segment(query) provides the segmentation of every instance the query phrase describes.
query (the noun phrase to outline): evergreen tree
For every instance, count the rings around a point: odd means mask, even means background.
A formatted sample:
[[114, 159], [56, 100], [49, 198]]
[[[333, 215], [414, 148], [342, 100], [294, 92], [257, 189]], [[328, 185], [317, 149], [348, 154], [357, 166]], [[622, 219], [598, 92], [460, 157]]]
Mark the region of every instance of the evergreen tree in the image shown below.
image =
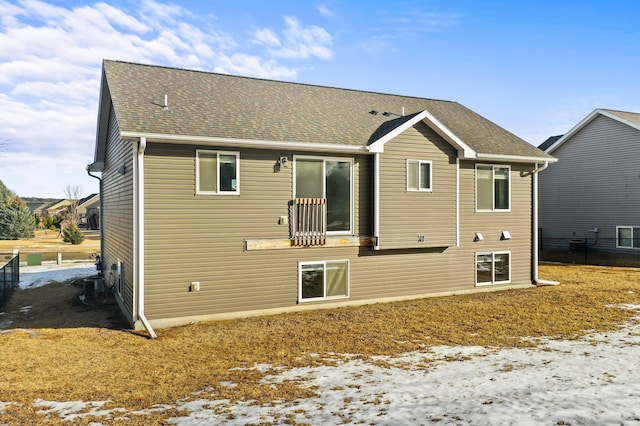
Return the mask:
[[35, 221], [29, 209], [24, 201], [9, 189], [0, 180], [0, 239], [9, 240], [32, 238], [35, 236]]
[[74, 245], [80, 244], [84, 241], [85, 237], [81, 230], [78, 227], [75, 222], [71, 221], [65, 228], [63, 232], [63, 241], [68, 242]]

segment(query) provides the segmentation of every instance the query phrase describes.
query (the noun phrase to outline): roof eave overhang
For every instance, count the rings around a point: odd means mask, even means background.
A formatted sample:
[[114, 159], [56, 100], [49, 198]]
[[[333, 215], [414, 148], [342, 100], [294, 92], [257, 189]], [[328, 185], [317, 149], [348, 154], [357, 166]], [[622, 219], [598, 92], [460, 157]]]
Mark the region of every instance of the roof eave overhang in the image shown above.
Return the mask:
[[96, 144], [94, 156], [94, 164], [97, 163], [104, 162], [107, 138], [109, 122], [109, 115], [112, 101], [108, 86], [105, 72], [103, 67], [100, 94], [98, 116], [96, 134]]
[[477, 153], [473, 159], [479, 159], [485, 161], [514, 162], [512, 163], [554, 163], [558, 161], [558, 159], [554, 157], [521, 156], [517, 155], [498, 154], [482, 153]]
[[294, 141], [257, 140], [249, 139], [213, 137], [184, 135], [173, 135], [156, 133], [136, 132], [132, 132], [122, 131], [121, 136], [122, 140], [136, 141], [143, 137], [149, 142], [163, 143], [181, 145], [192, 145], [196, 144], [227, 147], [242, 148], [275, 149], [275, 150], [290, 149], [305, 151], [332, 152], [335, 153], [345, 152], [350, 153], [368, 153], [367, 146], [320, 143], [313, 143]]
[[442, 123], [426, 110], [424, 110], [412, 118], [375, 141], [368, 146], [368, 150], [373, 153], [383, 153], [385, 144], [397, 136], [417, 123], [423, 121], [450, 144], [457, 149], [461, 158], [475, 158], [476, 152], [472, 149]]
[[104, 162], [95, 162], [86, 166], [86, 170], [89, 172], [102, 172], [104, 169]]

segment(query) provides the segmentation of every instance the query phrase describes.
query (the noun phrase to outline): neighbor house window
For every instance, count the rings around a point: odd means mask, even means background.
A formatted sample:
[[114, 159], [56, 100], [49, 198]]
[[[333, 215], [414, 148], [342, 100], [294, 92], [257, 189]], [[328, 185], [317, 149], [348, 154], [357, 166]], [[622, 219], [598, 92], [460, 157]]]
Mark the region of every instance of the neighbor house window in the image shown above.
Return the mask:
[[510, 166], [488, 165], [476, 165], [476, 207], [477, 211], [510, 211]]
[[235, 152], [209, 151], [207, 150], [196, 150], [196, 181], [197, 187], [196, 192], [199, 194], [210, 194], [233, 195], [239, 194], [239, 153]]
[[640, 227], [626, 226], [617, 226], [617, 248], [640, 248]]
[[407, 160], [407, 191], [422, 191], [426, 192], [431, 191], [432, 173], [432, 165], [431, 161], [417, 160]]
[[511, 282], [510, 267], [510, 252], [495, 252], [491, 253], [476, 253], [476, 285], [484, 285], [506, 283]]
[[327, 207], [327, 232], [346, 233], [352, 233], [353, 199], [353, 178], [352, 173], [353, 161], [349, 159], [331, 159], [300, 157], [295, 157], [295, 166], [294, 198], [325, 198]]
[[308, 301], [339, 298], [344, 298], [349, 296], [349, 263], [346, 259], [341, 261], [299, 262], [299, 301]]

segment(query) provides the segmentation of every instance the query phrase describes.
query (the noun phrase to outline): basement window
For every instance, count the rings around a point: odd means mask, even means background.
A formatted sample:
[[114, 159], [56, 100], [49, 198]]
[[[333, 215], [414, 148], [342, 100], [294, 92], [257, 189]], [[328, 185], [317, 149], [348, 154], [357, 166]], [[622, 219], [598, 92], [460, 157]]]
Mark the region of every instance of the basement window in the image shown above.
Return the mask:
[[478, 286], [485, 285], [511, 283], [510, 252], [492, 252], [490, 253], [476, 253], [476, 285]]
[[344, 298], [349, 297], [349, 260], [341, 260], [339, 261], [299, 262], [299, 301], [302, 302]]
[[206, 195], [210, 194], [225, 195], [239, 195], [239, 152], [233, 152], [196, 150], [196, 193]]

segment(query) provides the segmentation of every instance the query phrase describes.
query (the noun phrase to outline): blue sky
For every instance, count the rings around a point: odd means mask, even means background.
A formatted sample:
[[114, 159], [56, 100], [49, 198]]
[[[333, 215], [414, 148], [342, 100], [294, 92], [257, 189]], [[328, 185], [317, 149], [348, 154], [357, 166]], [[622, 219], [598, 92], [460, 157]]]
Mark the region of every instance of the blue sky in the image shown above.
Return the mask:
[[565, 133], [597, 107], [640, 112], [640, 25], [640, 2], [635, 0], [591, 1], [458, 1], [454, 0], [366, 1], [189, 1], [173, 2], [161, 0], [92, 2], [64, 0], [40, 1], [0, 1], [0, 144], [0, 180], [21, 196], [63, 197], [66, 185], [81, 185], [85, 195], [98, 191], [97, 181], [89, 177], [83, 168], [93, 160], [101, 59], [121, 60], [388, 93], [457, 101], [537, 146], [549, 136]]

